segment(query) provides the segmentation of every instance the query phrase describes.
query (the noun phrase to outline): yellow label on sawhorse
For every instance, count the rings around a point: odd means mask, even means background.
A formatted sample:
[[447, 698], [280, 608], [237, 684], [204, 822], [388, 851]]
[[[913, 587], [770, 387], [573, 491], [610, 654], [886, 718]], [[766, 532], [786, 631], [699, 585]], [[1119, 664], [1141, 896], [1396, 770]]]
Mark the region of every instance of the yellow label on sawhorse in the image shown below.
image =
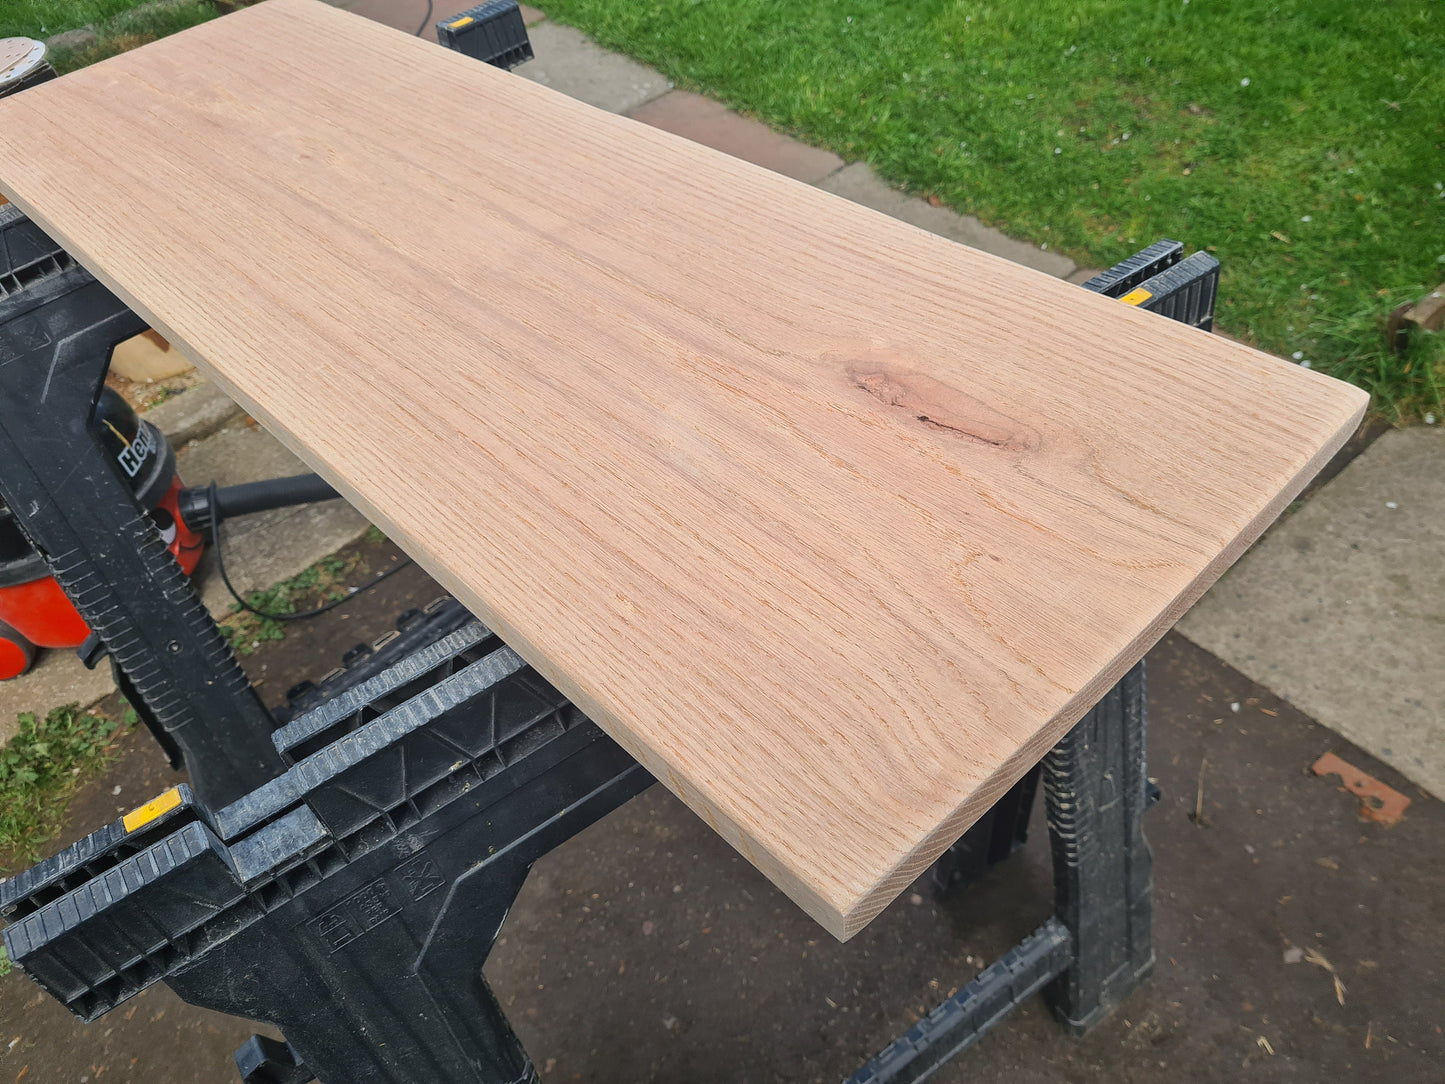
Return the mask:
[[476, 20], [471, 16], [465, 16], [447, 24], [448, 28], [453, 29], [458, 29], [470, 24]]
[[1132, 306], [1137, 306], [1153, 296], [1152, 292], [1142, 288], [1138, 288], [1119, 298], [1120, 302]]
[[182, 804], [182, 798], [179, 788], [173, 788], [134, 810], [123, 818], [123, 825], [128, 834], [144, 827]]

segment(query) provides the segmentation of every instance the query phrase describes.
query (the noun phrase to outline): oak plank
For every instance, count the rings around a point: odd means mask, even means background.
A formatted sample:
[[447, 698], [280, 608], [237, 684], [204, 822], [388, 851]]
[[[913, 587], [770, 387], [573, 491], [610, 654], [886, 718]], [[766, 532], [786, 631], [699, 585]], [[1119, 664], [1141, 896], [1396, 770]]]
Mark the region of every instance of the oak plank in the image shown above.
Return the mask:
[[1367, 400], [1357, 389], [947, 241], [788, 179], [310, 0], [270, 0], [0, 102], [0, 188], [381, 527], [832, 933], [846, 938], [867, 923], [1092, 705], [1279, 513], [1356, 426]]

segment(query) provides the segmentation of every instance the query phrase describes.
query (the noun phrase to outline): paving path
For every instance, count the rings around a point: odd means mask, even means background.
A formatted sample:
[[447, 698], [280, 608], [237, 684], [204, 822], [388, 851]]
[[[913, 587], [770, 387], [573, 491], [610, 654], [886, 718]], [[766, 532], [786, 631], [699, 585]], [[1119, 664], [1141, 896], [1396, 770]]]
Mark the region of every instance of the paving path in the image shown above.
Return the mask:
[[1386, 433], [1296, 511], [1288, 515], [1189, 612], [1178, 626], [1180, 632], [1336, 732], [1346, 736], [1438, 797], [1445, 797], [1445, 429], [1422, 427]]

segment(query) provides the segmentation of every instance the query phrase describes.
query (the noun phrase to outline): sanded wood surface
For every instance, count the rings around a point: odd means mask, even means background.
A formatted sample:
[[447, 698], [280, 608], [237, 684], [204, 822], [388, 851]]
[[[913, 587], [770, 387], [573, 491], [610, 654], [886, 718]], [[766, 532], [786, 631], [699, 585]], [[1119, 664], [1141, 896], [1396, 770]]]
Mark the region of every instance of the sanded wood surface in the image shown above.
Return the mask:
[[1268, 523], [1354, 427], [1367, 401], [1360, 391], [1235, 344], [1095, 296], [311, 0], [271, 0], [0, 102], [0, 188], [357, 505], [827, 928], [846, 937], [866, 923], [1086, 711]]

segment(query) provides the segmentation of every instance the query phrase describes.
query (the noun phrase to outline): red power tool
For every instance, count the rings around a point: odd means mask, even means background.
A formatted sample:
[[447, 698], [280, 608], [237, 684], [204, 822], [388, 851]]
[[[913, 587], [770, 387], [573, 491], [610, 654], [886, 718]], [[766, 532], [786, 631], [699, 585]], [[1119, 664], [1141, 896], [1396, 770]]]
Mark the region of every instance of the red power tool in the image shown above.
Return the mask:
[[[44, 560], [20, 531], [9, 509], [0, 502], [0, 680], [10, 679], [29, 670], [38, 648], [77, 648], [88, 638], [90, 630], [48, 570]], [[176, 471], [175, 454], [156, 426], [139, 418], [119, 394], [106, 387], [99, 396], [91, 426], [111, 455], [141, 507], [148, 511], [184, 572], [190, 575], [200, 558], [204, 544], [203, 536], [183, 521], [178, 505], [183, 486]]]

